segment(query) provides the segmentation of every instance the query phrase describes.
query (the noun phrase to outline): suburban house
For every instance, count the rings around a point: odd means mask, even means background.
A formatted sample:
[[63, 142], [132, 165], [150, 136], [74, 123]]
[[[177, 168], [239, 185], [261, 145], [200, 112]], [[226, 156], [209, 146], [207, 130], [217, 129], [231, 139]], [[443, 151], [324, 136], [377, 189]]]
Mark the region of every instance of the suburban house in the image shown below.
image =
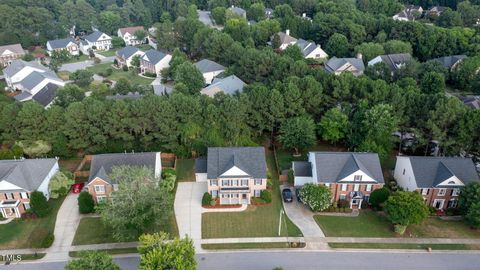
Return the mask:
[[320, 59], [326, 59], [328, 58], [328, 54], [322, 49], [321, 50], [321, 46], [313, 42], [307, 41], [303, 39], [298, 39], [295, 45], [299, 47], [302, 52], [304, 56], [304, 58], [315, 59], [319, 60]]
[[404, 10], [394, 15], [392, 18], [397, 21], [414, 21], [422, 16], [423, 10], [424, 9], [420, 6], [411, 5], [407, 5]]
[[480, 109], [480, 96], [460, 96], [459, 99], [468, 107], [474, 109]]
[[161, 157], [160, 152], [155, 152], [135, 153], [117, 153], [93, 155], [91, 160], [90, 173], [87, 185], [88, 191], [97, 203], [106, 199], [110, 196], [111, 192], [117, 190], [117, 183], [113, 182], [109, 176], [112, 172], [112, 168], [118, 166], [141, 166], [147, 167], [153, 171], [156, 177], [160, 177], [162, 170]]
[[308, 157], [308, 161], [296, 161], [292, 162], [292, 167], [294, 175], [294, 186], [300, 187], [307, 183], [322, 184], [329, 188], [332, 194], [333, 202], [344, 201], [349, 202], [350, 208], [356, 208], [360, 209], [363, 201], [368, 202], [371, 192], [376, 189], [382, 188], [384, 184], [384, 180], [379, 158], [376, 153], [339, 152], [309, 152]]
[[270, 8], [265, 8], [265, 9], [264, 13], [266, 18], [269, 19], [273, 17], [274, 15], [274, 10]]
[[406, 65], [406, 63], [410, 61], [413, 57], [408, 53], [401, 53], [397, 54], [379, 55], [368, 62], [368, 66], [373, 66], [378, 63], [382, 62], [385, 63], [392, 73], [392, 74]]
[[443, 66], [449, 70], [451, 70], [455, 69], [457, 65], [467, 57], [466, 55], [455, 55], [451, 56], [446, 56], [434, 59], [435, 60], [440, 62]]
[[206, 181], [208, 185], [208, 192], [215, 198], [219, 198], [221, 204], [250, 204], [252, 197], [260, 197], [261, 191], [266, 189], [267, 175], [267, 171], [265, 151], [264, 147], [213, 147], [208, 148], [207, 159], [196, 159], [195, 170], [196, 182], [202, 182]]
[[1, 213], [4, 218], [20, 218], [22, 213], [25, 213], [30, 207], [30, 194], [35, 191], [42, 192], [48, 200], [50, 195], [49, 190], [49, 184], [51, 179], [59, 170], [57, 159], [25, 159], [21, 158], [16, 160], [0, 160], [0, 209]]
[[141, 59], [140, 64], [141, 72], [145, 74], [145, 73], [149, 73], [160, 75], [161, 71], [162, 70], [169, 67], [169, 63], [172, 57], [170, 54], [168, 54], [155, 50], [149, 50], [144, 53], [144, 54]]
[[289, 35], [290, 34], [290, 30], [288, 28], [285, 32], [281, 32], [277, 33], [271, 37], [272, 44], [276, 34], [277, 37], [278, 36], [280, 43], [278, 48], [281, 50], [285, 50], [289, 45], [294, 45], [297, 41], [297, 39]]
[[426, 204], [440, 210], [457, 207], [460, 188], [470, 183], [480, 181], [473, 162], [471, 159], [458, 157], [439, 157], [409, 156], [397, 156], [394, 177], [400, 187], [407, 191], [415, 191], [421, 194], [424, 199]]
[[117, 32], [118, 37], [122, 38], [127, 46], [131, 45], [132, 46], [133, 46], [145, 43], [145, 38], [144, 40], [140, 40], [135, 36], [135, 32], [138, 31], [144, 30], [143, 26], [135, 26], [131, 27], [119, 28]]
[[94, 31], [94, 32], [84, 37], [84, 38], [85, 39], [80, 42], [80, 47], [83, 53], [88, 54], [90, 50], [96, 51], [97, 50], [101, 51], [106, 50], [108, 50], [112, 48], [112, 42], [111, 44], [112, 39], [110, 36], [102, 32], [98, 31]]
[[212, 84], [202, 89], [199, 93], [207, 95], [213, 98], [216, 93], [221, 92], [226, 93], [224, 94], [232, 95], [236, 93], [240, 93], [244, 90], [243, 89], [246, 84], [240, 79], [236, 76], [234, 75], [230, 75], [230, 76], [223, 78], [215, 78], [212, 82]]
[[133, 65], [131, 63], [134, 57], [137, 56], [142, 57], [144, 53], [142, 51], [135, 47], [129, 46], [127, 46], [117, 51], [116, 54], [117, 66], [121, 67], [125, 66], [129, 68]]
[[0, 46], [0, 67], [5, 67], [11, 64], [14, 60], [22, 58], [25, 54], [25, 52], [20, 44], [10, 44], [12, 45], [8, 45]]
[[446, 7], [438, 6], [434, 6], [432, 7], [426, 11], [426, 15], [429, 16], [434, 17], [438, 17], [448, 8]]
[[235, 7], [233, 4], [228, 10], [232, 12], [234, 14], [242, 18], [246, 19], [247, 12], [243, 9], [239, 7]]
[[342, 58], [332, 57], [325, 65], [325, 67], [324, 67], [327, 72], [335, 74], [335, 75], [339, 75], [344, 72], [351, 72], [354, 76], [358, 76], [362, 75], [365, 69], [365, 67], [362, 59], [358, 58]]
[[214, 78], [215, 77], [219, 75], [221, 73], [225, 71], [225, 67], [213, 61], [206, 59], [204, 59], [194, 64], [197, 68], [202, 74], [205, 80], [206, 85], [207, 84], [211, 84]]
[[60, 51], [64, 50], [69, 52], [70, 55], [78, 55], [79, 53], [79, 47], [75, 40], [74, 39], [70, 37], [70, 38], [51, 40], [47, 41], [47, 50], [51, 56], [53, 51]]
[[4, 71], [5, 80], [9, 89], [12, 91], [21, 91], [21, 93], [15, 96], [16, 100], [21, 102], [31, 100], [36, 101], [45, 107], [48, 107], [53, 101], [55, 97], [57, 89], [64, 86], [66, 83], [62, 80], [51, 70], [35, 61], [28, 62], [21, 60], [14, 60]]

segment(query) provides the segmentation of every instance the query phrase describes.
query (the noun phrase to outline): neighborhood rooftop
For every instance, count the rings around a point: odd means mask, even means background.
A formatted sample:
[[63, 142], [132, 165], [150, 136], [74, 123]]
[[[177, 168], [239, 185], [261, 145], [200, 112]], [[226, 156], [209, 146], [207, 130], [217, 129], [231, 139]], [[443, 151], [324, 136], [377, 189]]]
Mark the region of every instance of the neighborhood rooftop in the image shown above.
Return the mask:
[[201, 93], [213, 97], [216, 93], [221, 92], [225, 93], [226, 94], [232, 95], [238, 92], [242, 92], [243, 88], [246, 84], [240, 79], [236, 76], [234, 75], [230, 75], [230, 76], [223, 78], [215, 78], [212, 83], [212, 84], [206, 87], [201, 90]]
[[49, 69], [35, 61], [33, 61], [27, 62], [23, 60], [15, 60], [3, 71], [5, 75], [7, 75], [10, 77], [12, 77], [24, 68], [27, 67], [31, 67], [35, 69], [46, 71], [50, 70]]
[[136, 31], [140, 30], [144, 30], [143, 26], [131, 26], [133, 27], [129, 27], [119, 28], [120, 33], [123, 35], [126, 35], [124, 34], [128, 33], [132, 35], [134, 35]]
[[362, 72], [365, 68], [364, 64], [362, 60], [363, 59], [353, 58], [342, 58], [332, 57], [325, 65], [325, 69], [330, 72], [334, 72], [338, 70], [338, 69], [347, 64], [349, 64], [353, 66], [358, 70], [362, 70]]
[[2, 55], [7, 52], [9, 51], [10, 52], [18, 54], [22, 54], [25, 52], [20, 44], [10, 44], [12, 45], [8, 45], [0, 46], [0, 55]]
[[204, 59], [200, 61], [194, 64], [201, 73], [206, 73], [216, 71], [225, 70], [225, 67], [215, 62], [208, 59]]
[[21, 189], [31, 192], [37, 190], [43, 181], [47, 176], [50, 172], [58, 160], [51, 158], [49, 159], [29, 159], [7, 160], [0, 160], [0, 183], [4, 181], [14, 185]]
[[103, 33], [99, 31], [94, 31], [94, 32], [86, 36], [85, 35], [85, 40], [87, 40], [91, 42], [95, 42], [99, 40], [98, 39], [105, 33]]
[[53, 40], [49, 40], [48, 43], [52, 49], [58, 49], [65, 48], [70, 42], [75, 43], [75, 41], [74, 39], [70, 37], [70, 38], [59, 39]]
[[117, 51], [117, 55], [125, 59], [127, 59], [131, 57], [133, 55], [139, 51], [139, 49], [135, 47], [131, 46], [127, 46]]
[[160, 51], [151, 49], [145, 52], [142, 58], [143, 60], [147, 61], [152, 64], [156, 64], [166, 57], [168, 55]]
[[208, 147], [207, 162], [207, 179], [214, 179], [218, 178], [227, 171], [233, 167], [236, 167], [254, 178], [266, 178], [267, 170], [265, 156], [265, 149], [262, 147]]

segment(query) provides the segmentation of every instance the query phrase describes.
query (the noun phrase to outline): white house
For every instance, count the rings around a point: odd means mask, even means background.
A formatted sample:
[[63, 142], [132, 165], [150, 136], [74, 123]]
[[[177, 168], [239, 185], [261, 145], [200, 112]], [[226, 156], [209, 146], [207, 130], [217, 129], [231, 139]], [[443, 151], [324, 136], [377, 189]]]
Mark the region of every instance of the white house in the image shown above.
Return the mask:
[[159, 76], [161, 71], [162, 70], [169, 67], [169, 63], [172, 59], [172, 55], [155, 50], [149, 50], [144, 53], [144, 54], [141, 59], [140, 67], [142, 73], [150, 73], [157, 74], [157, 76]]
[[214, 78], [220, 74], [225, 71], [225, 67], [213, 61], [206, 59], [204, 59], [194, 64], [197, 68], [202, 74], [205, 80], [206, 85], [207, 84], [211, 84]]
[[313, 59], [319, 60], [328, 58], [328, 54], [322, 49], [321, 50], [321, 46], [313, 42], [307, 41], [303, 39], [298, 39], [296, 43], [294, 45], [298, 46], [302, 52], [304, 56], [304, 58]]
[[73, 38], [69, 38], [52, 40], [47, 41], [47, 50], [50, 55], [51, 55], [53, 51], [60, 51], [64, 50], [68, 52], [69, 52], [70, 55], [78, 55], [79, 53], [79, 47], [78, 45]]
[[83, 53], [88, 54], [90, 50], [94, 50], [94, 51], [98, 50], [101, 51], [108, 50], [112, 48], [112, 42], [111, 44], [112, 39], [110, 36], [102, 32], [98, 31], [95, 31], [89, 35], [85, 36], [84, 40], [81, 41], [80, 46], [81, 49]]
[[420, 6], [409, 5], [405, 7], [405, 9], [398, 13], [393, 16], [392, 19], [398, 21], [414, 21], [422, 16], [423, 12], [423, 8]]
[[8, 45], [0, 46], [0, 67], [5, 67], [9, 65], [15, 60], [21, 58], [25, 55], [25, 51], [20, 44], [10, 44], [12, 45]]
[[[121, 37], [124, 41], [127, 46], [130, 45], [134, 46], [137, 45], [142, 44], [146, 41], [144, 40], [146, 39], [140, 40], [135, 36], [135, 32], [141, 30], [145, 31], [143, 27], [144, 26], [133, 26], [131, 27], [119, 28], [117, 32], [118, 37]], [[144, 34], [147, 35], [147, 33]]]
[[294, 45], [297, 41], [297, 39], [289, 35], [290, 34], [290, 30], [288, 29], [284, 32], [280, 32], [272, 36], [271, 39], [271, 43], [277, 34], [278, 38], [279, 37], [280, 42], [279, 49], [284, 50], [290, 45]]

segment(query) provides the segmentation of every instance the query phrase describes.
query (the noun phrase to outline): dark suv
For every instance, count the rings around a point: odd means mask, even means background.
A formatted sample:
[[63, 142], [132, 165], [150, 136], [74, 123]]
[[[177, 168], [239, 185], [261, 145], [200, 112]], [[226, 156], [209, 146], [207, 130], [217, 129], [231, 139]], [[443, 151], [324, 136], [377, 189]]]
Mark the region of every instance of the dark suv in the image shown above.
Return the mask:
[[284, 202], [292, 202], [293, 200], [293, 195], [290, 189], [288, 188], [286, 188], [282, 190], [282, 195]]

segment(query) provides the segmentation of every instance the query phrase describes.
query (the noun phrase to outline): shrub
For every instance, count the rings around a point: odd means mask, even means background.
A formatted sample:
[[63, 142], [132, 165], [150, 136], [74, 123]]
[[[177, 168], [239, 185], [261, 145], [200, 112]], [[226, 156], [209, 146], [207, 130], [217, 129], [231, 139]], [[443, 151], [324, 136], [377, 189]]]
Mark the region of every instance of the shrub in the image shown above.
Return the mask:
[[42, 240], [41, 245], [42, 248], [47, 248], [51, 246], [53, 244], [54, 240], [54, 234], [50, 232], [49, 232], [46, 237]]
[[400, 191], [392, 194], [388, 199], [385, 204], [384, 210], [389, 220], [395, 225], [401, 225], [406, 227], [412, 224], [418, 224], [428, 216], [428, 208], [425, 204], [421, 195], [415, 192], [406, 192]]
[[470, 225], [474, 228], [480, 228], [480, 202], [474, 202], [470, 207], [466, 215], [465, 214], [465, 218], [468, 224]]
[[210, 202], [211, 207], [212, 206], [215, 206], [216, 204], [216, 200], [212, 199]]
[[260, 194], [260, 198], [267, 203], [270, 203], [272, 200], [272, 196], [270, 192], [271, 191], [266, 190], [262, 190]]
[[153, 77], [153, 78], [157, 77], [157, 74], [155, 73], [149, 72], [145, 72], [143, 75], [147, 77]]
[[101, 63], [101, 60], [99, 58], [95, 57], [94, 56], [94, 60], [93, 58], [95, 64], [97, 64]]
[[39, 217], [44, 217], [48, 215], [50, 211], [50, 208], [47, 202], [47, 200], [43, 193], [38, 191], [33, 191], [35, 192], [32, 192], [30, 197], [30, 201], [32, 212], [33, 212]]
[[176, 172], [175, 169], [169, 168], [165, 169], [162, 172], [162, 178], [165, 178], [172, 175], [176, 176]]
[[128, 67], [126, 65], [122, 67], [122, 70], [126, 72], [128, 71]]
[[384, 187], [383, 188], [374, 190], [371, 194], [370, 197], [369, 202], [372, 206], [377, 207], [381, 206], [388, 198], [390, 195], [390, 194], [389, 190]]
[[106, 76], [107, 77], [113, 74], [113, 69], [111, 68], [107, 68], [105, 72]]
[[82, 192], [81, 192], [77, 200], [78, 201], [79, 211], [79, 212], [83, 214], [92, 213], [94, 210], [94, 201], [92, 197], [88, 192], [84, 191]]
[[272, 179], [267, 179], [267, 188], [272, 188], [273, 187], [273, 183]]
[[210, 205], [211, 201], [212, 201], [212, 197], [210, 193], [206, 192], [203, 194], [202, 201], [202, 205]]
[[331, 193], [329, 189], [323, 185], [319, 185], [308, 183], [303, 186], [299, 193], [303, 203], [309, 206], [311, 210], [316, 212], [321, 211], [325, 209], [330, 205], [331, 199]]
[[288, 183], [293, 184], [294, 184], [294, 174], [293, 169], [289, 169], [288, 174]]
[[339, 200], [338, 203], [338, 207], [340, 208], [344, 208], [349, 207], [349, 202], [347, 200], [343, 199], [344, 200]]

